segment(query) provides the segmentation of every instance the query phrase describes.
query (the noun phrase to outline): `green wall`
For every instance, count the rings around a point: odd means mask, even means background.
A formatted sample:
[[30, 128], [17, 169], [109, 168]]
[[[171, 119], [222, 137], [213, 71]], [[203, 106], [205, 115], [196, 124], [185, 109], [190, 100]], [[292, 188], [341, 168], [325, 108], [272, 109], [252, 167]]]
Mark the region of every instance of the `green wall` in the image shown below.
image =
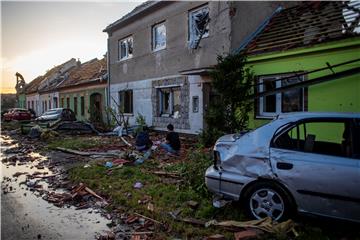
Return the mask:
[[19, 94], [18, 97], [18, 107], [21, 108], [27, 108], [26, 103], [26, 96], [23, 92], [23, 94]]
[[[59, 93], [59, 97], [60, 107], [63, 107], [68, 108], [66, 99], [69, 98], [70, 102], [70, 104], [69, 108], [73, 110], [74, 112], [74, 98], [77, 97], [77, 112], [76, 116], [77, 120], [80, 120], [85, 121], [90, 120], [90, 110], [91, 112], [90, 97], [91, 95], [97, 93], [101, 94], [102, 108], [102, 114], [104, 122], [106, 119], [105, 109], [106, 103], [106, 91], [104, 87], [100, 88], [86, 90], [73, 92], [61, 92]], [[84, 96], [85, 104], [85, 110], [84, 115], [81, 115], [81, 96]], [[64, 99], [64, 106], [61, 106], [62, 98]]]
[[[276, 74], [283, 74], [295, 72], [309, 71], [325, 67], [327, 62], [332, 65], [355, 59], [360, 58], [360, 38], [354, 38], [346, 40], [323, 44], [319, 44], [316, 46], [274, 53], [248, 57], [248, 66], [252, 66], [254, 73], [258, 76]], [[308, 88], [308, 111], [354, 112], [360, 112], [360, 73], [356, 75], [310, 86]], [[253, 111], [250, 117], [249, 128], [255, 128], [269, 121], [265, 119], [255, 119]], [[360, 61], [335, 68], [334, 71], [337, 72], [360, 66]], [[308, 80], [333, 73], [329, 70], [306, 75]]]

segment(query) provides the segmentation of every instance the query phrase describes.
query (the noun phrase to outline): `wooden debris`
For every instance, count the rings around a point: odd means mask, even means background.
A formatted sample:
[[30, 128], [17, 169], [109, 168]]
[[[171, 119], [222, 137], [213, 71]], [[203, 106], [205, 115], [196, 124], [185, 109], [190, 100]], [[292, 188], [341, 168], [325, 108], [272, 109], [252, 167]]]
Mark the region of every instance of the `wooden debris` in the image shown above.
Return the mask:
[[157, 171], [153, 171], [155, 172], [150, 172], [156, 175], [171, 177], [176, 178], [180, 178], [180, 174], [176, 172], [171, 172]]
[[157, 223], [161, 225], [164, 225], [162, 223], [156, 220], [145, 216], [137, 213], [133, 213], [136, 215], [145, 219], [152, 221], [152, 222]]
[[126, 145], [131, 147], [132, 145], [128, 142], [121, 136], [120, 139], [121, 137], [121, 139]]
[[182, 219], [181, 220], [181, 221], [195, 225], [205, 226], [205, 224], [206, 222], [201, 220], [190, 218], [184, 218]]
[[220, 234], [214, 234], [216, 235], [212, 235], [204, 239], [209, 240], [225, 240], [226, 239], [224, 235]]
[[243, 231], [234, 233], [235, 240], [244, 240], [257, 238], [258, 234], [255, 230], [247, 230]]

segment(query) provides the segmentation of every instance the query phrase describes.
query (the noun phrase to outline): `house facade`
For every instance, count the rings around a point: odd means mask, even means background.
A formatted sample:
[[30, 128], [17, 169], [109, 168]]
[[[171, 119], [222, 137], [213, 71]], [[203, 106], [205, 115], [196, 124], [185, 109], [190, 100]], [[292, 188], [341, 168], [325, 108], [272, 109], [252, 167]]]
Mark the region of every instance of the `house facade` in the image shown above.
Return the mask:
[[93, 122], [106, 122], [106, 114], [105, 110], [106, 106], [107, 78], [107, 68], [106, 57], [100, 60], [94, 59], [79, 65], [71, 70], [63, 83], [57, 87], [59, 93], [58, 97], [59, 101], [59, 107], [68, 108], [72, 109], [76, 116], [77, 120], [82, 120], [86, 121], [89, 120]]
[[255, 128], [262, 125], [271, 119], [282, 113], [305, 111], [336, 112], [360, 112], [360, 56], [360, 34], [359, 20], [353, 14], [359, 11], [360, 3], [324, 2], [306, 2], [301, 5], [283, 10], [272, 18], [267, 27], [250, 42], [246, 49], [248, 57], [248, 66], [251, 67], [257, 77], [254, 90], [255, 94], [254, 109], [250, 117], [250, 128]]
[[271, 2], [254, 3], [248, 2], [181, 2], [149, 1], [142, 4], [125, 16], [107, 27], [104, 31], [108, 33], [108, 48], [109, 90], [108, 105], [116, 109], [119, 104], [123, 113], [129, 117], [130, 124], [135, 124], [136, 117], [140, 114], [145, 116], [147, 124], [161, 130], [166, 129], [167, 124], [172, 123], [177, 131], [187, 133], [195, 133], [200, 131], [204, 125], [203, 117], [211, 98], [210, 78], [208, 73], [217, 62], [217, 56], [228, 54], [236, 47], [281, 5], [295, 3]]

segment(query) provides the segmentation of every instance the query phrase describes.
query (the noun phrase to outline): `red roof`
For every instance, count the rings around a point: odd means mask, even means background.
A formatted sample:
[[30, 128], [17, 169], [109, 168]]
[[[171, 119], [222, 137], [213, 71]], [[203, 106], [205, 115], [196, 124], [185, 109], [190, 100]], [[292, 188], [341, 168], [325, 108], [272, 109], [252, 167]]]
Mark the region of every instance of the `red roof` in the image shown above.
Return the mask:
[[296, 48], [355, 36], [359, 36], [360, 27], [359, 23], [360, 15], [360, 1], [347, 2], [333, 1], [326, 2], [320, 1], [308, 1], [294, 7], [286, 9], [280, 12], [273, 17], [263, 31], [259, 34], [247, 45], [246, 50], [249, 55]]

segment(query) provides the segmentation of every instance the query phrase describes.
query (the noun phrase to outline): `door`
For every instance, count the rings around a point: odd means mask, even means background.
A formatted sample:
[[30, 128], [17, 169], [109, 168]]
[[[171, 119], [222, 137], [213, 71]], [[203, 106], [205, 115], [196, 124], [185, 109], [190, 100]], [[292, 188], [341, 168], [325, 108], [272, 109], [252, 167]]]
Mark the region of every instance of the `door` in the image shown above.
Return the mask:
[[271, 161], [274, 171], [282, 182], [289, 188], [296, 200], [299, 211], [309, 212], [329, 216], [360, 221], [360, 174], [358, 154], [354, 142], [356, 137], [354, 133], [355, 121], [348, 119], [311, 119], [313, 120], [299, 122], [281, 132], [275, 136], [271, 145], [270, 152]]

